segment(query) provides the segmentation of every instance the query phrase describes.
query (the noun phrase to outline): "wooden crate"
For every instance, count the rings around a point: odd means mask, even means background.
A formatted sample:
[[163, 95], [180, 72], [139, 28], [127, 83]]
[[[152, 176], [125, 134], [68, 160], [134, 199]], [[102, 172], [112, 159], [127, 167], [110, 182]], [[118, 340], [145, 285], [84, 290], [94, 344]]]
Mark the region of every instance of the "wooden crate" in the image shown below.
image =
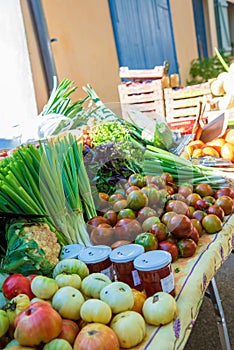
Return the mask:
[[154, 114], [154, 118], [156, 118], [156, 114], [161, 114], [159, 115], [165, 116], [164, 104], [163, 91], [162, 86], [161, 79], [157, 79], [150, 82], [133, 82], [121, 83], [118, 87], [120, 102], [122, 106], [122, 113], [126, 112], [128, 108], [127, 107], [128, 106], [135, 108], [143, 113], [150, 114], [151, 118]]
[[168, 88], [164, 89], [165, 114], [168, 121], [172, 121], [179, 118], [190, 117], [196, 117], [198, 111], [199, 101], [207, 102], [212, 99], [212, 95], [210, 89], [210, 83], [204, 83], [200, 84], [189, 86], [183, 88], [175, 89]]
[[164, 66], [156, 66], [152, 69], [141, 69], [131, 70], [127, 67], [120, 67], [119, 74], [120, 78], [125, 79], [135, 80], [139, 81], [146, 80], [151, 80], [160, 79], [163, 77], [165, 68]]

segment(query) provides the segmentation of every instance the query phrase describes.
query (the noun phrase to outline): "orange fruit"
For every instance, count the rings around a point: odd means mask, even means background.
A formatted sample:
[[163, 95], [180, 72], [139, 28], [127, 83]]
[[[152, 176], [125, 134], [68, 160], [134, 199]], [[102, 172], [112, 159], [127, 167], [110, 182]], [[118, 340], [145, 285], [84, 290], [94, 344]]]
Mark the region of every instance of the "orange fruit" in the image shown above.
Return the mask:
[[220, 154], [220, 151], [222, 147], [225, 143], [226, 142], [224, 138], [217, 138], [211, 141], [206, 143], [207, 146], [211, 146], [212, 147], [218, 151]]
[[195, 149], [193, 152], [192, 156], [195, 157], [203, 157], [204, 156], [203, 149], [199, 148], [200, 149]]
[[193, 149], [197, 149], [202, 147], [204, 146], [204, 142], [200, 140], [196, 140], [189, 142], [189, 146], [193, 148]]
[[226, 142], [222, 147], [220, 153], [222, 158], [230, 160], [230, 161], [234, 162], [234, 144], [233, 144]]
[[214, 156], [219, 158], [220, 156], [219, 152], [214, 148], [212, 147], [205, 147], [204, 146], [203, 151], [204, 156]]
[[134, 298], [134, 304], [131, 310], [131, 311], [135, 311], [139, 313], [142, 313], [142, 309], [144, 302], [146, 299], [147, 298], [145, 293], [142, 290], [142, 292], [134, 288], [132, 288], [132, 290]]
[[233, 145], [234, 145], [234, 129], [230, 129], [229, 131], [228, 129], [225, 137], [225, 141]]

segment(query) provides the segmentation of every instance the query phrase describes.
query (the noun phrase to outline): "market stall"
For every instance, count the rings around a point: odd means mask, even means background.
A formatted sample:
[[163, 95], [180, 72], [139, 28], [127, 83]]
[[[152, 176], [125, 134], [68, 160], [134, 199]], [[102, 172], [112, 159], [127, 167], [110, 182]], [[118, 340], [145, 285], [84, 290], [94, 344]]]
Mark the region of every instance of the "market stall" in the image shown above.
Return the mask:
[[[104, 245], [109, 253], [105, 259], [117, 263], [111, 254], [121, 247], [135, 245], [141, 246], [142, 251], [165, 251], [160, 245], [163, 240], [175, 249], [165, 252], [170, 258], [171, 270], [155, 293], [161, 292], [171, 297], [176, 309], [167, 321], [147, 322], [147, 315], [142, 308], [137, 313], [141, 328], [141, 338], [134, 339], [133, 325], [130, 332], [118, 329], [113, 336], [113, 349], [125, 348], [140, 349], [180, 350], [184, 348], [199, 312], [205, 292], [210, 292], [222, 318], [222, 324], [219, 330], [223, 350], [231, 350], [225, 323], [215, 284], [215, 274], [233, 250], [234, 224], [233, 181], [223, 169], [195, 163], [181, 156], [181, 151], [191, 142], [191, 136], [172, 132], [163, 118], [156, 120], [142, 120], [138, 111], [130, 111], [124, 120], [104, 105], [90, 86], [84, 87], [87, 97], [72, 104], [69, 96], [75, 90], [71, 89], [71, 82], [65, 79], [59, 86], [55, 87], [48, 103], [32, 125], [31, 136], [23, 135], [24, 143], [9, 150], [3, 150], [0, 171], [0, 210], [2, 218], [7, 221], [6, 232], [2, 230], [6, 240], [5, 254], [2, 258], [2, 290], [7, 306], [3, 304], [2, 311], [9, 313], [12, 309], [11, 290], [5, 295], [5, 281], [16, 273], [32, 278], [31, 291], [36, 297], [51, 302], [57, 319], [52, 336], [40, 331], [33, 337], [17, 330], [18, 323], [20, 328], [20, 316], [9, 323], [2, 335], [6, 343], [12, 341], [39, 349], [43, 349], [60, 335], [62, 319], [74, 320], [79, 327], [73, 340], [68, 344], [66, 349], [83, 350], [81, 343], [82, 332], [87, 324], [103, 323], [109, 329], [115, 329], [113, 319], [123, 312], [133, 312], [134, 302], [132, 289], [139, 287], [139, 277], [134, 270], [133, 286], [122, 284], [121, 288], [128, 293], [131, 302], [123, 309], [127, 298], [117, 305], [115, 299], [108, 304], [104, 288], [97, 293], [97, 284], [91, 289], [84, 286], [85, 278], [91, 275], [87, 261], [82, 260], [79, 251], [66, 259], [61, 254], [65, 246], [99, 247]], [[92, 314], [95, 307], [87, 307], [82, 318], [81, 307], [89, 300], [101, 301], [107, 304], [109, 315], [104, 322], [101, 316]], [[74, 294], [66, 294], [65, 300], [60, 294], [71, 282], [64, 282], [64, 276], [78, 275]], [[109, 266], [99, 271], [110, 285], [121, 280], [116, 271], [111, 278]], [[160, 221], [166, 229], [161, 239], [151, 227]], [[29, 300], [22, 311], [31, 316], [33, 304]], [[49, 278], [50, 288], [43, 293], [42, 277]], [[75, 294], [78, 302], [67, 311], [64, 302], [70, 305]], [[146, 301], [150, 296], [143, 287], [139, 291], [144, 294]], [[212, 224], [203, 217], [210, 215], [213, 219]], [[131, 339], [125, 339], [127, 333], [131, 333]], [[154, 219], [150, 226], [146, 219]], [[144, 238], [151, 239], [146, 245]], [[189, 250], [183, 239], [191, 246]], [[225, 203], [221, 201], [220, 197], [225, 197]], [[179, 227], [178, 220], [184, 223]], [[99, 266], [100, 260], [93, 265]], [[62, 338], [67, 340], [63, 333]]]

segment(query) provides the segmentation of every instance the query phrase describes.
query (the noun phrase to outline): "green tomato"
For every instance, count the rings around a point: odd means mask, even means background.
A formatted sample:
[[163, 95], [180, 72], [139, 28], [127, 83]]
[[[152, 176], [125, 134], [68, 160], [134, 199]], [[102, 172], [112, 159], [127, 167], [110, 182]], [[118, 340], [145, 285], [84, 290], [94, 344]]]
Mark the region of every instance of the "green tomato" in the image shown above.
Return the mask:
[[87, 299], [82, 305], [80, 311], [81, 318], [86, 322], [92, 322], [96, 323], [108, 324], [110, 321], [112, 317], [112, 311], [110, 306], [106, 303], [99, 299]]
[[80, 319], [80, 309], [85, 300], [81, 292], [75, 288], [70, 286], [66, 286], [57, 290], [52, 299], [52, 307], [60, 314], [62, 318], [67, 318], [72, 320], [76, 320]]
[[81, 277], [77, 274], [65, 274], [63, 273], [56, 276], [55, 279], [58, 284], [59, 288], [66, 286], [70, 286], [76, 288], [76, 289], [80, 289], [81, 285]]
[[71, 350], [73, 349], [71, 345], [67, 340], [63, 339], [53, 339], [43, 347], [43, 350]]
[[9, 328], [10, 323], [6, 311], [2, 310], [0, 310], [0, 337], [1, 337], [6, 334]]
[[130, 310], [130, 311], [121, 312], [114, 316], [111, 322], [110, 326], [117, 336], [120, 344], [121, 348], [130, 348], [135, 346], [141, 343], [145, 336], [146, 332], [146, 326], [145, 321], [143, 317], [140, 313]]
[[102, 273], [93, 273], [83, 279], [81, 285], [81, 290], [87, 297], [98, 298], [100, 297], [100, 293], [103, 288], [107, 285], [111, 284], [112, 283], [109, 277], [106, 275]]
[[146, 252], [147, 251], [154, 250], [158, 248], [158, 243], [157, 239], [152, 233], [148, 232], [143, 232], [145, 233], [140, 233], [135, 239], [135, 243], [143, 246]]
[[59, 288], [58, 284], [55, 280], [55, 279], [44, 276], [37, 276], [32, 280], [31, 285], [31, 289], [34, 295], [39, 298], [44, 299], [51, 299], [55, 293], [58, 289]]
[[134, 297], [133, 292], [130, 286], [124, 282], [116, 281], [117, 282], [113, 282], [102, 289], [100, 293], [100, 299], [108, 304], [111, 308], [113, 313], [119, 313], [123, 311], [129, 310], [133, 307], [134, 303]]
[[78, 274], [81, 278], [82, 279], [89, 275], [89, 270], [86, 264], [82, 261], [78, 259], [72, 258], [66, 258], [68, 259], [64, 259], [58, 262], [53, 271], [53, 278], [54, 278], [59, 274], [63, 273], [72, 274]]

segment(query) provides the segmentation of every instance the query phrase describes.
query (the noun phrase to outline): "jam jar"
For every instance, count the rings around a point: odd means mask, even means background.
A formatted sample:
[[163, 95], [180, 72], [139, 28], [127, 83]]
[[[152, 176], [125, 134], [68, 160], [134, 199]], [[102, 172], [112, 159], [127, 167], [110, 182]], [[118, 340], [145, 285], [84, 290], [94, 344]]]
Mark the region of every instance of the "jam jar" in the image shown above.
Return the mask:
[[170, 253], [162, 250], [153, 250], [144, 253], [134, 259], [134, 267], [138, 270], [139, 274], [143, 288], [147, 296], [148, 297], [160, 291], [166, 292], [175, 297], [174, 276], [172, 270], [171, 264], [172, 258]]
[[99, 272], [104, 274], [108, 276], [111, 280], [112, 281], [114, 280], [113, 265], [109, 257], [110, 253], [112, 250], [109, 246], [103, 245], [95, 245], [97, 246], [93, 246], [87, 247], [80, 251], [79, 255], [78, 253], [78, 258], [84, 262], [87, 266], [89, 270], [90, 273], [94, 273]]
[[60, 259], [74, 258], [78, 258], [78, 255], [81, 250], [84, 249], [84, 246], [80, 244], [71, 244], [63, 246], [60, 255]]
[[112, 261], [117, 280], [123, 282], [127, 283], [130, 287], [135, 289], [142, 290], [141, 282], [139, 276], [138, 271], [134, 267], [133, 262], [135, 258], [144, 252], [144, 247], [138, 244], [126, 244], [114, 249], [110, 255], [110, 260]]

